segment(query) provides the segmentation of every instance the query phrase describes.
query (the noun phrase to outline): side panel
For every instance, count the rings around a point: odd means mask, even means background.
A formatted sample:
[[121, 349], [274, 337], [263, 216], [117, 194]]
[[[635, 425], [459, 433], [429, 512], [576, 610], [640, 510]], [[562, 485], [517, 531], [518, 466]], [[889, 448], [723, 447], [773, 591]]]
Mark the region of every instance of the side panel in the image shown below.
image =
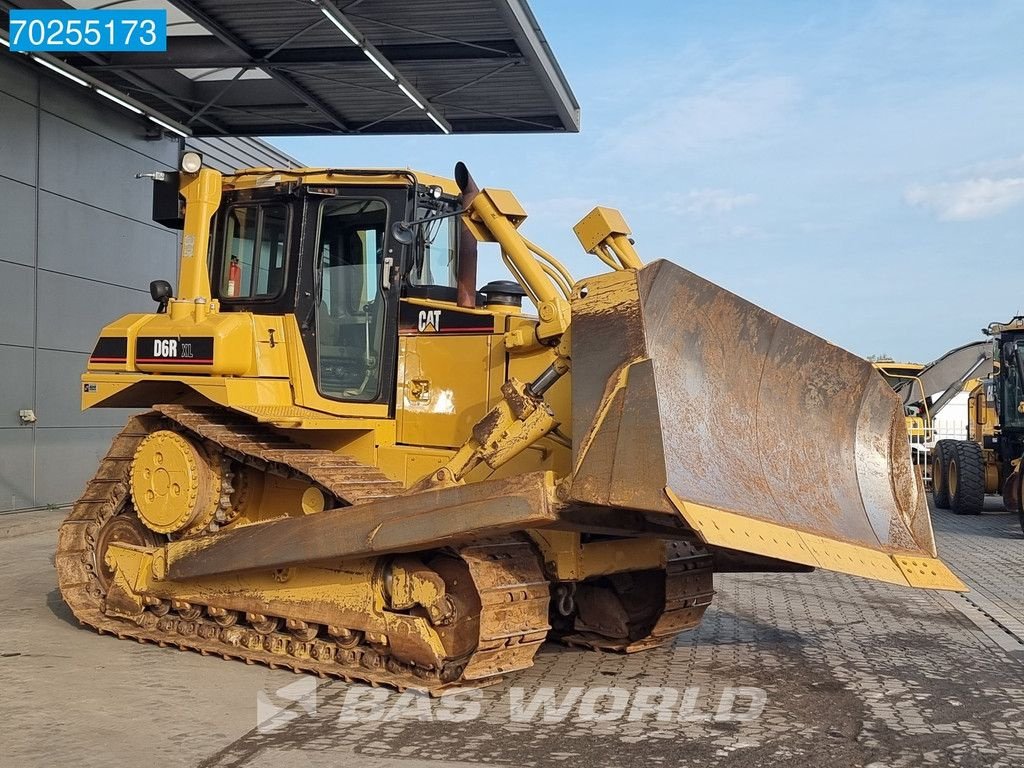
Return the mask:
[[494, 337], [489, 335], [456, 335], [425, 334], [401, 337], [399, 347], [398, 406], [396, 413], [398, 421], [398, 442], [412, 445], [456, 448], [470, 436], [473, 425], [483, 417], [488, 410], [491, 398], [489, 375], [494, 367], [504, 368], [504, 361], [493, 354]]

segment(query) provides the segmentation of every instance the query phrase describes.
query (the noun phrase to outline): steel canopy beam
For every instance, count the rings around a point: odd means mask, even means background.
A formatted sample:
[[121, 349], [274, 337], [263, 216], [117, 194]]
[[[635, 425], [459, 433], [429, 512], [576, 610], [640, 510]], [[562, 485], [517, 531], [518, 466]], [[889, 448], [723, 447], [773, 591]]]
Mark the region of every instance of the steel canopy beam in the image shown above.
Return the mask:
[[[248, 59], [252, 62], [254, 58], [252, 53], [239, 38], [189, 0], [169, 0], [170, 3], [209, 31], [237, 54]], [[272, 70], [268, 73], [276, 80], [286, 86], [300, 99], [320, 112], [341, 131], [346, 133], [350, 131], [346, 121], [329, 106], [297, 84], [286, 74]]]
[[[401, 73], [394, 63], [384, 56], [380, 49], [368, 40], [365, 34], [339, 9], [333, 0], [311, 0], [338, 30], [341, 35], [358, 48], [361, 54], [368, 58], [385, 77], [396, 85], [398, 89], [419, 110], [445, 134], [452, 133], [452, 127], [444, 116], [424, 93]], [[388, 115], [378, 120], [379, 123], [392, 115]]]
[[527, 56], [533, 67], [539, 71], [539, 78], [551, 98], [563, 121], [563, 125], [574, 131], [580, 131], [580, 109], [557, 62], [552, 54], [536, 18], [524, 0], [494, 0], [509, 21], [511, 28], [517, 31], [516, 38], [520, 48]]
[[[179, 69], [232, 68], [250, 66], [272, 69], [280, 65], [363, 62], [365, 57], [358, 48], [351, 46], [288, 48], [273, 53], [272, 59], [266, 59], [272, 50], [252, 49], [252, 57], [235, 55], [225, 51], [223, 43], [217, 39], [206, 36], [189, 37], [169, 37], [167, 53], [157, 57], [147, 53], [115, 53], [107, 55], [106, 69]], [[502, 52], [492, 52], [454, 43], [428, 43], [381, 45], [376, 48], [390, 62], [501, 60], [522, 58], [514, 40], [487, 41], [491, 47], [500, 48]], [[69, 63], [81, 57], [67, 58]]]

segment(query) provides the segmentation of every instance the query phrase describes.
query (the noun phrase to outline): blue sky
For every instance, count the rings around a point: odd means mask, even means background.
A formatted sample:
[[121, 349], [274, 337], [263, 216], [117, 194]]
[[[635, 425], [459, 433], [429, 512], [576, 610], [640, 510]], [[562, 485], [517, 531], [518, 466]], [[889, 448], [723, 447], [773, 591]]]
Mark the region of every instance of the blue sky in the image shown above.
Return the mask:
[[[583, 130], [574, 135], [289, 138], [272, 141], [309, 165], [409, 166], [448, 175], [456, 160], [465, 160], [480, 184], [512, 189], [530, 212], [524, 231], [565, 260], [577, 278], [602, 271], [597, 260], [581, 252], [571, 227], [597, 203], [619, 207], [630, 223], [643, 259], [667, 258], [856, 353], [925, 361], [979, 336], [980, 327], [1024, 311], [1024, 164], [1024, 2], [709, 2], [532, 0], [531, 5], [581, 105]], [[482, 267], [482, 277], [498, 277], [502, 270], [492, 255]]]

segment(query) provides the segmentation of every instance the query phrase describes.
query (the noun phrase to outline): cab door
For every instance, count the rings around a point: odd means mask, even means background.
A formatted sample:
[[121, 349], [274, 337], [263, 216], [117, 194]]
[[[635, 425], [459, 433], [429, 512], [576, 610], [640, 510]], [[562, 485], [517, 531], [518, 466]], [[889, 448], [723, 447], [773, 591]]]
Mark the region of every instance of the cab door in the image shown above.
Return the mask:
[[[355, 404], [387, 406], [379, 415], [391, 416], [394, 398], [397, 332], [398, 287], [396, 283], [402, 246], [390, 238], [390, 224], [406, 213], [407, 195], [402, 188], [341, 188], [335, 196], [307, 196], [303, 250], [305, 266], [300, 281], [298, 315], [304, 348], [316, 390], [316, 397], [302, 397], [308, 407], [325, 407], [319, 400], [353, 404], [352, 415], [376, 415], [376, 409], [355, 408]], [[348, 412], [342, 407], [329, 409], [343, 414]]]

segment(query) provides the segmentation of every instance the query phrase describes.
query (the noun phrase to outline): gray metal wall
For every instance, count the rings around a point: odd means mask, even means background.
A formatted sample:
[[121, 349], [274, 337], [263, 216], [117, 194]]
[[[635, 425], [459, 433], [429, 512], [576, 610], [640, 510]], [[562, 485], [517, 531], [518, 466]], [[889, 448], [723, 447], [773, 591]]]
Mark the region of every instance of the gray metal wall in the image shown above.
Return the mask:
[[[149, 280], [161, 277], [175, 281], [178, 234], [151, 222], [150, 182], [133, 178], [136, 172], [175, 166], [179, 142], [146, 140], [141, 120], [13, 55], [0, 54], [0, 511], [74, 501], [128, 413], [109, 409], [79, 410], [79, 377], [101, 327], [124, 313], [153, 310], [148, 291]], [[195, 143], [216, 167], [290, 164], [290, 158], [253, 139], [221, 139]], [[38, 422], [27, 426], [18, 418], [21, 409], [34, 409]]]

